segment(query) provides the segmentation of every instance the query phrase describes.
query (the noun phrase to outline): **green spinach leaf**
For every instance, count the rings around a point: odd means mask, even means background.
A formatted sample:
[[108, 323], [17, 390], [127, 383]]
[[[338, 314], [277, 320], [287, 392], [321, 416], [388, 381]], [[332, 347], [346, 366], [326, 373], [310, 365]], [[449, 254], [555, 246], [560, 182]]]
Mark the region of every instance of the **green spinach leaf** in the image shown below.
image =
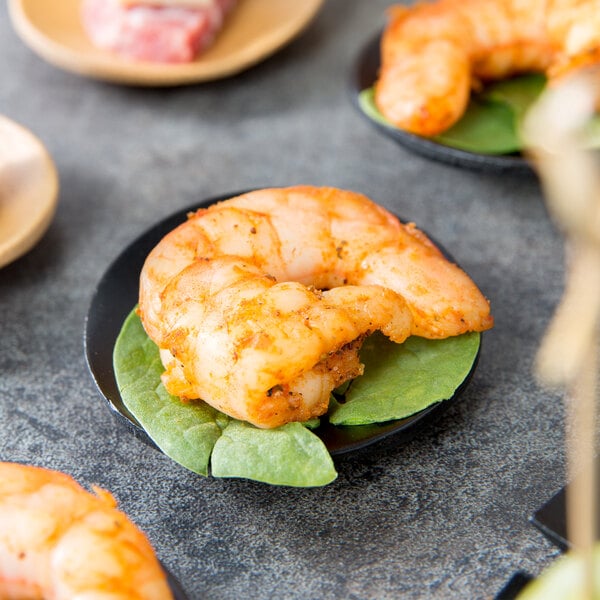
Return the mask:
[[[308, 487], [327, 485], [337, 477], [332, 459], [322, 441], [310, 428], [318, 427], [320, 420], [314, 419], [305, 424], [290, 423], [278, 428], [267, 430], [230, 418], [201, 401], [184, 402], [168, 393], [160, 380], [163, 368], [157, 347], [147, 336], [134, 309], [126, 319], [116, 342], [113, 357], [115, 374], [123, 403], [149, 436], [165, 454], [183, 466], [199, 474], [220, 477], [240, 477], [277, 485]], [[360, 358], [365, 364], [365, 375], [336, 391], [345, 395], [346, 403], [332, 401], [329, 417], [333, 424], [354, 425], [385, 421], [409, 416], [443, 399], [450, 397], [469, 372], [479, 349], [479, 334], [468, 334], [446, 340], [425, 340], [421, 338], [410, 338], [402, 345], [394, 344], [378, 333], [365, 340]]]
[[[522, 151], [525, 147], [520, 132], [521, 123], [527, 111], [538, 98], [545, 88], [547, 80], [543, 74], [527, 74], [487, 84], [481, 92], [473, 94], [463, 117], [450, 129], [430, 139], [441, 144], [470, 152], [495, 155], [509, 154]], [[395, 128], [380, 112], [375, 104], [373, 87], [362, 91], [359, 96], [359, 105], [365, 114], [380, 124]], [[586, 129], [586, 142], [591, 147], [600, 147], [600, 117], [594, 117]]]
[[[202, 401], [184, 402], [166, 392], [160, 378], [164, 370], [160, 358], [158, 348], [147, 336], [135, 311], [129, 314], [116, 341], [113, 358], [115, 374], [123, 403], [158, 447], [168, 456], [186, 468], [202, 475], [212, 474], [218, 477], [241, 477], [278, 485], [309, 487], [325, 485], [334, 480], [337, 475], [331, 458], [320, 438], [302, 424], [293, 423], [271, 430], [263, 430], [230, 418]], [[318, 422], [313, 420], [307, 424], [313, 428]]]
[[480, 334], [472, 333], [440, 340], [430, 340], [414, 336], [410, 337], [402, 344], [395, 344], [377, 332], [364, 341], [360, 357], [365, 366], [364, 375], [354, 380], [347, 391], [343, 404], [334, 400], [329, 412], [330, 423], [337, 425], [361, 425], [405, 418], [443, 400], [450, 399], [469, 373], [479, 350]]
[[[510, 107], [501, 102], [472, 99], [462, 119], [442, 134], [428, 138], [438, 143], [466, 151], [487, 154], [506, 154], [520, 150], [521, 143], [516, 133], [514, 115]], [[362, 91], [359, 96], [359, 105], [367, 116], [380, 124], [393, 129], [396, 128], [378, 109], [374, 101], [374, 91], [372, 87]]]
[[115, 375], [123, 403], [159, 448], [168, 456], [185, 467], [199, 474], [207, 475], [210, 456], [214, 446], [229, 418], [203, 402], [184, 402], [167, 392], [160, 379], [164, 370], [157, 346], [148, 338], [134, 310], [127, 318], [116, 342], [113, 357]]
[[337, 476], [331, 457], [320, 439], [301, 423], [289, 423], [281, 427], [263, 430], [244, 422], [232, 420], [215, 445], [212, 460], [212, 474], [217, 477], [243, 477], [272, 484], [300, 487], [324, 486], [334, 480]]

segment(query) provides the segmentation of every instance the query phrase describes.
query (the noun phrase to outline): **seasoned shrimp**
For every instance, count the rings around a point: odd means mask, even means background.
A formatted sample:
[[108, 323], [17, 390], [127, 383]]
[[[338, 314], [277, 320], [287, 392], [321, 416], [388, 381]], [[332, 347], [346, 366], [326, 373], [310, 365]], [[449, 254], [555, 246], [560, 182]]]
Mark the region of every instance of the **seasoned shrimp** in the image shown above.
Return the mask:
[[478, 89], [483, 81], [500, 79], [525, 72], [544, 72], [551, 78], [557, 78], [576, 68], [600, 61], [600, 0], [437, 0], [429, 3], [421, 2], [409, 7], [394, 6], [390, 11], [390, 19], [381, 42], [381, 70], [375, 86], [375, 101], [380, 111], [398, 127], [420, 135], [429, 136], [441, 133], [457, 122], [464, 113], [469, 100], [471, 89]]
[[0, 599], [78, 600], [167, 600], [173, 598], [165, 576], [145, 535], [121, 512], [116, 509], [116, 502], [109, 492], [95, 488], [95, 494], [86, 491], [66, 474], [37, 467], [4, 462], [0, 464]]
[[415, 225], [402, 225], [397, 218], [361, 194], [336, 189], [301, 186], [289, 188], [257, 190], [200, 210], [164, 238], [147, 257], [140, 278], [139, 313], [147, 333], [158, 344], [166, 371], [162, 379], [169, 392], [183, 398], [200, 398], [228, 414], [262, 427], [274, 427], [290, 421], [302, 421], [326, 412], [331, 389], [362, 372], [358, 354], [363, 338], [378, 329], [398, 344], [414, 334], [435, 339], [490, 328], [493, 322], [488, 302], [468, 276], [446, 258]]
[[343, 382], [362, 373], [358, 352], [362, 338], [378, 328], [400, 343], [410, 334], [412, 318], [402, 298], [390, 290], [377, 286], [348, 286], [320, 292], [296, 282], [277, 282], [256, 267], [236, 257], [218, 257], [194, 262], [169, 283], [164, 293], [164, 314], [168, 316], [166, 336], [161, 340], [173, 358], [162, 356], [168, 368], [162, 379], [169, 392], [183, 398], [202, 398], [225, 413], [261, 426], [272, 427], [291, 421], [303, 421], [327, 411], [330, 391]]

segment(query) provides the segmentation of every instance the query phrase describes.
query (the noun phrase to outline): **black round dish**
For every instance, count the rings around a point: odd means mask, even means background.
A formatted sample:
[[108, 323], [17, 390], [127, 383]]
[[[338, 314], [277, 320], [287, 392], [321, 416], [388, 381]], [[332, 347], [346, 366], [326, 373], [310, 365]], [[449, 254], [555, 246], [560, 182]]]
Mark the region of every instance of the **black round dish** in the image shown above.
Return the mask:
[[361, 114], [373, 125], [379, 130], [406, 148], [427, 158], [455, 166], [459, 166], [481, 171], [496, 172], [533, 173], [531, 166], [521, 155], [490, 155], [474, 153], [444, 145], [432, 140], [406, 132], [394, 127], [388, 127], [368, 117], [361, 108], [359, 104], [359, 96], [360, 92], [372, 86], [377, 78], [380, 65], [380, 48], [381, 34], [379, 33], [366, 44], [360, 52], [355, 62], [350, 81], [350, 92], [353, 103]]
[[[116, 419], [137, 437], [156, 448], [155, 445], [123, 403], [116, 382], [113, 367], [113, 351], [116, 340], [126, 317], [137, 303], [138, 295], [139, 275], [146, 257], [163, 236], [185, 220], [187, 214], [197, 209], [239, 194], [233, 193], [203, 201], [181, 210], [153, 226], [130, 244], [109, 267], [98, 284], [93, 296], [85, 323], [84, 344], [88, 367], [98, 388]], [[322, 423], [315, 431], [325, 444], [331, 455], [335, 455], [357, 450], [394, 434], [399, 443], [409, 441], [423, 427], [442, 414], [460, 395], [470, 380], [476, 368], [479, 356], [479, 351], [470, 372], [452, 398], [435, 404], [408, 418], [380, 424], [353, 426], [333, 426], [322, 419]]]

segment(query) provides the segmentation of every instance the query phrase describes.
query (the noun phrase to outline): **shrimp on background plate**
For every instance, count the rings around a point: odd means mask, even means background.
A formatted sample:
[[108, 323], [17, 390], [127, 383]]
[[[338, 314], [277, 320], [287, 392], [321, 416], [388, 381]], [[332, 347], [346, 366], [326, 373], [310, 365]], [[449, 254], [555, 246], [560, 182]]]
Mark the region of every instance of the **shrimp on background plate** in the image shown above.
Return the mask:
[[430, 136], [441, 133], [458, 121], [465, 112], [472, 89], [480, 88], [482, 82], [501, 79], [528, 72], [545, 72], [552, 80], [561, 77], [573, 70], [600, 61], [600, 0], [437, 0], [432, 2], [418, 2], [409, 7], [395, 6], [390, 9], [390, 20], [383, 34], [381, 46], [381, 70], [375, 86], [375, 103], [388, 120], [400, 128], [419, 135]]
[[302, 421], [326, 413], [331, 389], [363, 372], [358, 353], [364, 337], [378, 329], [398, 344], [412, 334], [437, 339], [492, 327], [489, 303], [469, 277], [439, 251], [429, 239], [412, 224], [402, 225], [396, 217], [361, 194], [332, 188], [298, 187], [258, 190], [219, 203], [191, 214], [189, 219], [164, 237], [147, 258], [140, 277], [139, 313], [146, 332], [158, 345], [166, 370], [162, 381], [169, 392], [184, 399], [200, 398], [227, 414], [262, 427], [274, 427], [292, 421]]
[[164, 573], [147, 538], [116, 506], [116, 502], [109, 492], [94, 487], [95, 494], [86, 491], [66, 474], [42, 468], [14, 463], [0, 462], [0, 598], [8, 600], [84, 600], [168, 600], [173, 598]]

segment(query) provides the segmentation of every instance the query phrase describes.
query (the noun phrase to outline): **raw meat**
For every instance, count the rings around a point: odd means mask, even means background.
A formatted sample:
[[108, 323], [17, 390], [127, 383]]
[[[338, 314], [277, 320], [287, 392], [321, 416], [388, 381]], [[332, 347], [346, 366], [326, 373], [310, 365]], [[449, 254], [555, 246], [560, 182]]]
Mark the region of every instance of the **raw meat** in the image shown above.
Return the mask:
[[223, 26], [226, 14], [233, 8], [236, 0], [211, 0], [196, 8], [138, 4], [128, 7], [118, 0], [83, 0], [82, 9], [82, 19], [84, 27], [93, 44], [100, 48], [114, 52], [125, 58], [136, 61], [146, 61], [164, 63], [182, 63], [192, 61], [212, 44], [216, 36]]

